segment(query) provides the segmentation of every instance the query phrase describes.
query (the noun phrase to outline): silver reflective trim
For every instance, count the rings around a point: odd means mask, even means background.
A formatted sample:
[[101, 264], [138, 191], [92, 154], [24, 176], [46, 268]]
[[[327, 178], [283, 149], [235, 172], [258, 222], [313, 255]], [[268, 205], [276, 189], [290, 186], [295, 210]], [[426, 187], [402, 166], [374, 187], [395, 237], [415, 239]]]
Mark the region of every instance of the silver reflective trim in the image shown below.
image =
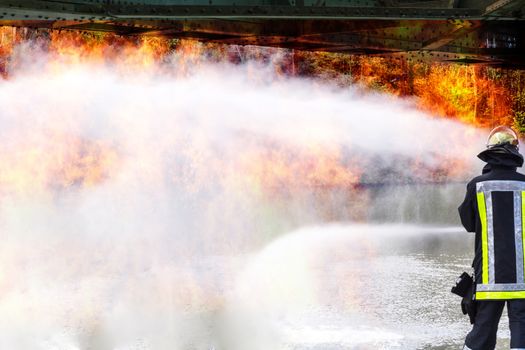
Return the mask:
[[[495, 285], [495, 264], [494, 241], [494, 229], [492, 201], [491, 193], [497, 191], [506, 192], [513, 192], [514, 220], [514, 233], [516, 260], [516, 285], [521, 285], [525, 283], [524, 247], [522, 232], [522, 191], [525, 191], [525, 182], [521, 181], [505, 181], [496, 180], [492, 181], [487, 181], [476, 183], [477, 192], [483, 192], [485, 197], [487, 234], [488, 273], [489, 285]], [[525, 290], [525, 288], [520, 287], [516, 289], [486, 289], [487, 291], [492, 290]]]
[[487, 225], [487, 231], [488, 253], [488, 264], [489, 284], [495, 284], [495, 266], [494, 243], [493, 216], [492, 199], [491, 192], [484, 192], [485, 198], [486, 209]]
[[473, 350], [471, 349], [466, 345], [465, 344], [463, 350]]
[[515, 236], [516, 258], [516, 283], [524, 283], [524, 271], [523, 250], [522, 227], [522, 215], [521, 211], [522, 207], [521, 195], [521, 191], [514, 191], [514, 218]]
[[477, 192], [505, 191], [525, 191], [525, 182], [519, 181], [511, 181], [494, 180], [490, 181], [486, 181], [480, 182], [476, 184]]
[[497, 284], [477, 284], [476, 289], [476, 291], [525, 291], [525, 283], [510, 283], [506, 284], [501, 283]]

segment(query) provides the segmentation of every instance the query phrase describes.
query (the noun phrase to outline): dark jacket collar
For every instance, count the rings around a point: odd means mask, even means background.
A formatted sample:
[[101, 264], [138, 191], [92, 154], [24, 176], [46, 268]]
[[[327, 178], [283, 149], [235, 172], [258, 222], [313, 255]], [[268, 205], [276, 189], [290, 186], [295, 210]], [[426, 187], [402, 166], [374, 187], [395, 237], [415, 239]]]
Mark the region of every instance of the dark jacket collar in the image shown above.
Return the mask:
[[478, 158], [487, 163], [483, 170], [483, 173], [493, 170], [500, 169], [505, 169], [514, 170], [518, 167], [522, 166], [524, 162], [523, 156], [519, 153], [518, 148], [508, 143], [502, 144], [504, 145], [495, 146], [483, 151], [478, 154]]

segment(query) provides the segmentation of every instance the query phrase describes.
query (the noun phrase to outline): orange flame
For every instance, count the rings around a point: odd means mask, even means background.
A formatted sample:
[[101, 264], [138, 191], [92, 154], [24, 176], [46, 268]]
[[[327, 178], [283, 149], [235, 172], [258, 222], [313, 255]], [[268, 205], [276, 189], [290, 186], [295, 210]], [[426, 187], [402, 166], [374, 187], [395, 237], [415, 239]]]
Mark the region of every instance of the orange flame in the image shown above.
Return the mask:
[[[298, 53], [292, 58], [294, 66], [300, 62], [308, 63], [311, 70], [297, 73], [326, 77], [351, 76], [344, 84], [359, 82], [367, 87], [386, 91], [399, 96], [415, 95], [422, 109], [435, 115], [458, 119], [463, 122], [480, 126], [511, 122], [511, 91], [500, 81], [490, 77], [491, 69], [481, 67], [434, 64], [410, 64], [374, 57], [356, 57], [317, 53]], [[69, 31], [33, 32], [32, 36], [23, 31], [0, 27], [0, 56], [4, 63], [2, 71], [8, 77], [7, 61], [12, 56], [17, 44], [23, 42], [42, 43], [52, 58], [50, 64], [52, 70], [62, 70], [63, 66], [87, 63], [110, 64], [122, 72], [163, 69], [176, 73], [182, 73], [211, 52], [214, 60], [232, 60], [225, 45], [203, 44], [185, 40], [170, 40], [159, 37], [142, 37], [126, 38], [111, 34], [88, 34]], [[26, 191], [48, 187], [90, 186], [102, 182], [118, 169], [119, 153], [109, 144], [61, 134], [50, 137], [54, 142], [38, 149], [41, 140], [11, 149], [0, 148], [0, 190]], [[323, 186], [349, 188], [359, 184], [364, 171], [361, 159], [345, 157], [340, 149], [312, 145], [303, 149], [294, 147], [259, 147], [242, 151], [233, 173], [241, 174], [255, 188], [306, 188]], [[446, 158], [447, 164], [456, 164], [442, 169], [430, 169], [431, 177], [439, 181], [462, 176], [467, 169], [458, 160]], [[207, 173], [221, 174], [225, 169], [219, 160], [209, 161], [214, 157], [189, 150], [187, 155], [194, 158], [195, 168], [206, 168]], [[182, 58], [175, 65], [161, 64], [170, 60], [174, 52]], [[265, 59], [264, 49], [252, 48], [258, 53], [251, 55], [257, 59]], [[176, 181], [190, 182], [182, 173], [175, 176]], [[417, 172], [424, 172], [417, 161], [410, 165]], [[282, 71], [287, 62], [276, 62], [276, 71]], [[193, 184], [207, 182], [207, 178], [193, 180]], [[242, 48], [245, 54], [251, 48]]]
[[369, 89], [383, 91], [399, 96], [413, 96], [422, 110], [436, 116], [456, 119], [465, 123], [483, 127], [490, 127], [502, 124], [514, 125], [514, 121], [516, 99], [524, 92], [522, 84], [524, 72], [516, 70], [513, 75], [504, 70], [485, 66], [438, 63], [416, 63], [400, 57], [386, 58], [382, 57], [356, 56], [328, 53], [296, 53], [297, 59], [306, 61], [306, 73], [318, 76], [326, 76], [344, 85], [359, 83]]
[[117, 152], [113, 148], [101, 141], [91, 141], [69, 135], [51, 133], [44, 136], [34, 136], [20, 135], [20, 138], [25, 140], [24, 144], [4, 145], [0, 146], [0, 193], [19, 193], [28, 194], [43, 193], [50, 188], [59, 190], [75, 186], [80, 187], [96, 185], [111, 175], [116, 169], [118, 162]]

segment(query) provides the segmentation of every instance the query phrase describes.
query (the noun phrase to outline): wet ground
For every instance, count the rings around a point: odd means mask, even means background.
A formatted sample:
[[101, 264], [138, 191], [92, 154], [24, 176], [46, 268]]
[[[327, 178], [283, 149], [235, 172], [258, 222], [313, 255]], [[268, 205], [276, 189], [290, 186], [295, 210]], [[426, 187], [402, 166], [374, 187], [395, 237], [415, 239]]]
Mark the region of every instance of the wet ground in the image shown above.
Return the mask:
[[[461, 314], [458, 297], [450, 293], [450, 288], [461, 272], [470, 271], [473, 237], [457, 228], [441, 228], [398, 226], [372, 226], [350, 225], [320, 227], [304, 229], [279, 239], [260, 253], [247, 268], [236, 299], [236, 306], [252, 311], [250, 320], [259, 325], [264, 324], [275, 341], [272, 346], [286, 344], [285, 348], [315, 350], [370, 349], [459, 349], [470, 327], [467, 317]], [[508, 348], [508, 321], [504, 315], [500, 328], [498, 348]]]
[[[122, 350], [168, 349], [173, 350], [280, 350], [460, 349], [470, 327], [467, 317], [461, 314], [459, 297], [449, 293], [454, 281], [464, 271], [469, 271], [474, 237], [455, 227], [393, 225], [332, 224], [304, 228], [275, 238], [261, 249], [242, 255], [201, 256], [189, 255], [177, 261], [169, 250], [170, 241], [160, 240], [165, 246], [148, 246], [146, 241], [128, 241], [125, 247], [104, 247], [98, 240], [96, 246], [84, 239], [78, 246], [60, 241], [61, 250], [55, 250], [49, 241], [36, 245], [22, 245], [23, 240], [6, 241], [4, 259], [17, 264], [3, 264], [6, 272], [0, 302], [0, 311], [4, 317], [0, 321], [0, 347], [21, 349]], [[503, 315], [497, 349], [508, 348], [508, 321]], [[16, 257], [9, 259], [6, 252], [17, 252]]]

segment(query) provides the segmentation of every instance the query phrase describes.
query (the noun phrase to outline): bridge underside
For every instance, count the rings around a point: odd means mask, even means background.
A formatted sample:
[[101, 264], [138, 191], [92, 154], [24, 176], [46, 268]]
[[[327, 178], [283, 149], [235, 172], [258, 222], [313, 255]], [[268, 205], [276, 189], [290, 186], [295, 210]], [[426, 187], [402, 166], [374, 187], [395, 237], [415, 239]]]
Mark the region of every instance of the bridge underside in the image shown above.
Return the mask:
[[40, 0], [0, 0], [0, 25], [46, 29], [112, 32], [125, 36], [144, 35], [158, 35], [173, 38], [189, 38], [205, 41], [244, 45], [257, 45], [305, 50], [388, 56], [403, 56], [420, 61], [451, 61], [517, 67], [525, 67], [525, 1], [506, 0], [492, 1], [447, 0], [443, 1], [347, 0], [228, 0], [137, 0], [133, 1], [107, 0], [46, 1]]

